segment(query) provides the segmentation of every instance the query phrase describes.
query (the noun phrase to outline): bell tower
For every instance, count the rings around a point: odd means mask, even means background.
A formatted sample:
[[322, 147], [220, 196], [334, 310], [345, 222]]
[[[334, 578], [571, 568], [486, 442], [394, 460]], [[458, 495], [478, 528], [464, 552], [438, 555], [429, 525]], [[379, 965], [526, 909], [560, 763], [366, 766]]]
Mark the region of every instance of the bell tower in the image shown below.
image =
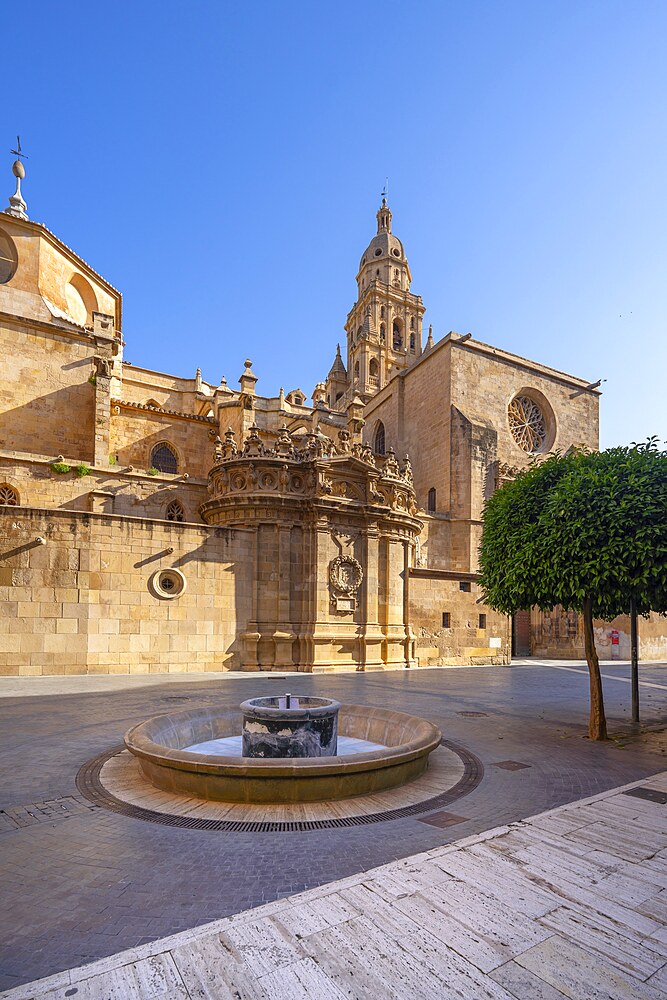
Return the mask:
[[357, 300], [348, 315], [345, 327], [347, 335], [347, 373], [351, 392], [356, 393], [365, 402], [378, 392], [398, 371], [408, 368], [422, 354], [422, 318], [425, 311], [421, 298], [410, 291], [411, 273], [402, 243], [392, 232], [392, 214], [384, 196], [377, 214], [377, 232], [362, 256], [357, 277], [358, 292]]

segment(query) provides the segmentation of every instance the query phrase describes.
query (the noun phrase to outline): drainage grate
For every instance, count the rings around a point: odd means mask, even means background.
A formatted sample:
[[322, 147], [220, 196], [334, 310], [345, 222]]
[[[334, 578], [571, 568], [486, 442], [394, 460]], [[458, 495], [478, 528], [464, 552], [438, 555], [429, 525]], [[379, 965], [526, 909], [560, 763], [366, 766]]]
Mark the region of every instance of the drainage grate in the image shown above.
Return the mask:
[[488, 713], [477, 711], [459, 711], [455, 713], [463, 717], [470, 718], [475, 718], [488, 717]]
[[640, 786], [633, 789], [628, 790], [622, 793], [626, 795], [654, 802], [660, 804], [667, 804], [667, 793], [644, 786]]
[[178, 816], [147, 809], [120, 800], [105, 789], [100, 780], [101, 769], [108, 760], [124, 751], [124, 746], [117, 746], [99, 755], [82, 766], [76, 777], [76, 784], [80, 794], [95, 804], [125, 816], [178, 828], [236, 833], [264, 833], [301, 832], [367, 825], [410, 817], [444, 807], [473, 791], [482, 780], [484, 772], [483, 764], [470, 750], [444, 739], [440, 743], [459, 757], [464, 765], [464, 773], [456, 785], [447, 791], [420, 803], [368, 815], [330, 819], [306, 821], [237, 821]]

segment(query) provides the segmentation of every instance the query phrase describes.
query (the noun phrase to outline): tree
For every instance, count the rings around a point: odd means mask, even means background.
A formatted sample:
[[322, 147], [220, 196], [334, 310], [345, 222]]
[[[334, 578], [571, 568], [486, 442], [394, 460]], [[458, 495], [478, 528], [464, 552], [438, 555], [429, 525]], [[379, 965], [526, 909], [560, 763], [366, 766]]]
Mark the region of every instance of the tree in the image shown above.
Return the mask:
[[484, 527], [480, 551], [480, 583], [487, 603], [496, 610], [508, 614], [537, 606], [546, 611], [557, 605], [583, 614], [586, 658], [589, 670], [590, 696], [589, 736], [597, 741], [607, 738], [601, 677], [594, 639], [593, 618], [609, 620], [636, 607], [638, 613], [667, 612], [667, 452], [659, 450], [656, 437], [642, 444], [615, 448], [602, 452], [575, 451], [538, 460], [499, 490], [487, 501], [483, 518]]

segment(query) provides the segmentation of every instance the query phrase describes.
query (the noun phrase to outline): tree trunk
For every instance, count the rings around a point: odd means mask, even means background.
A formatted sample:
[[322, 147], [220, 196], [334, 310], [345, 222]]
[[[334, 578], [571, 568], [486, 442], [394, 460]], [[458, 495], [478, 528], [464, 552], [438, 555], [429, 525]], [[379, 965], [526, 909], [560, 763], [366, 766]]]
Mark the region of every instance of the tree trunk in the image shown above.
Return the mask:
[[638, 617], [635, 597], [631, 597], [631, 692], [632, 720], [633, 726], [638, 727], [640, 722], [639, 715], [639, 693], [638, 670]]
[[592, 603], [592, 597], [588, 596], [584, 600], [583, 610], [585, 643], [585, 651], [589, 672], [590, 696], [589, 738], [593, 740], [607, 740], [606, 720], [604, 710], [602, 683], [599, 666], [599, 662], [595, 646], [593, 626]]

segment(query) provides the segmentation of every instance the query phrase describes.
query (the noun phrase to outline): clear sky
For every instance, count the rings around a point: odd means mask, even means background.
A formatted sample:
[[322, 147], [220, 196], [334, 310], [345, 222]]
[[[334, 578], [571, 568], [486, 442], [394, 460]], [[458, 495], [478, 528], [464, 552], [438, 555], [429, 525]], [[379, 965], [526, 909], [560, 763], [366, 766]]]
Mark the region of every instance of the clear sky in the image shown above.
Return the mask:
[[[383, 181], [388, 175], [394, 232], [404, 241], [413, 276], [412, 290], [422, 295], [437, 340], [452, 330], [594, 381], [602, 377], [601, 446], [667, 435], [667, 4], [662, 0], [465, 0], [432, 2], [280, 0], [24, 2], [6, 10], [2, 66], [5, 84], [4, 141], [8, 151], [19, 131], [28, 158], [24, 191], [31, 219], [44, 223], [123, 292], [127, 361], [189, 377], [199, 365], [206, 380], [236, 382], [250, 356], [262, 395], [298, 387], [309, 393], [326, 375], [355, 297], [358, 260], [372, 235]], [[13, 189], [7, 154], [2, 201]]]

